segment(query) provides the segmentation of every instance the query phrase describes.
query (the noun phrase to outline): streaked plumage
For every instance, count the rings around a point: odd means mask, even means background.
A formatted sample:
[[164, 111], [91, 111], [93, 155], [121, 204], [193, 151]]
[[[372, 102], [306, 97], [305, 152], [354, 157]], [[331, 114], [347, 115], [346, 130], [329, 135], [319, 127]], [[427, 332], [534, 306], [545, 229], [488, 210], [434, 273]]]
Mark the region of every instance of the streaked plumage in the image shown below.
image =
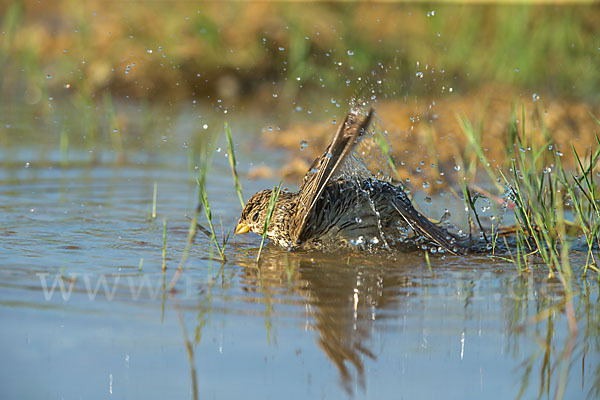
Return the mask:
[[[369, 112], [365, 117], [352, 113], [348, 114], [323, 154], [315, 160], [305, 176], [298, 192], [293, 193], [281, 191], [267, 233], [268, 238], [278, 245], [288, 248], [309, 247], [330, 248], [351, 246], [364, 249], [428, 246], [459, 254], [463, 248], [457, 241], [456, 237], [430, 221], [414, 209], [408, 197], [401, 188], [388, 182], [369, 177], [337, 177], [342, 166], [368, 127], [373, 113]], [[236, 228], [236, 233], [254, 232], [262, 234], [272, 190], [263, 190], [252, 196], [247, 203]]]

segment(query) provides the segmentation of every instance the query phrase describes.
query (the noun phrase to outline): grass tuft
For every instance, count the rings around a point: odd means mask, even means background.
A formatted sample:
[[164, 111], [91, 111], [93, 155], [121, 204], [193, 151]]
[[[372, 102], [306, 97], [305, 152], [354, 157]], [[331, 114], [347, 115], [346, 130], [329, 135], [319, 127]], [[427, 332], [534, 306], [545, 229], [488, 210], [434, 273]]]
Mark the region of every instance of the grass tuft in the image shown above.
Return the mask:
[[[581, 269], [584, 275], [590, 270], [598, 272], [596, 248], [600, 245], [600, 191], [594, 171], [600, 159], [600, 138], [596, 138], [596, 150], [591, 149], [583, 156], [572, 146], [571, 150], [576, 162], [575, 171], [571, 172], [563, 168], [562, 154], [543, 131], [541, 136], [536, 133], [534, 124], [527, 121], [524, 106], [519, 116], [513, 107], [506, 145], [507, 160], [496, 171], [492, 170], [482, 150], [480, 135], [475, 133], [470, 123], [464, 118], [461, 125], [470, 145], [493, 184], [499, 188], [503, 187], [497, 183], [502, 182], [509, 198], [514, 203], [515, 231], [515, 257], [510, 253], [510, 258], [521, 274], [540, 262], [548, 268], [550, 276], [557, 276], [562, 283], [567, 293], [571, 293], [571, 280], [573, 273], [570, 258], [573, 240], [583, 236], [587, 245], [586, 263]], [[464, 183], [463, 192], [466, 204], [477, 220], [479, 227], [483, 232], [483, 227], [475, 209], [475, 200]], [[494, 251], [499, 229], [495, 226], [496, 231], [491, 231]], [[545, 124], [540, 120], [540, 130], [545, 131]], [[533, 139], [543, 136], [543, 142]], [[592, 116], [599, 126], [600, 122]]]

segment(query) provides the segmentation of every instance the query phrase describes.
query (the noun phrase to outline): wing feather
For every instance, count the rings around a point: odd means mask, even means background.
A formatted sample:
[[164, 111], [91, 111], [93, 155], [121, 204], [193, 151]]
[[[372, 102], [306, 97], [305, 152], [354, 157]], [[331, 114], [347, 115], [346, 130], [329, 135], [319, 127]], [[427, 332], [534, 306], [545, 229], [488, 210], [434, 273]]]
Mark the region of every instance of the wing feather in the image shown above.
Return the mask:
[[307, 221], [308, 217], [313, 210], [326, 185], [343, 164], [347, 157], [351, 153], [361, 137], [367, 130], [374, 110], [370, 110], [365, 117], [351, 113], [347, 115], [329, 144], [323, 154], [314, 161], [304, 178], [303, 183], [300, 189], [301, 193], [291, 225], [292, 237], [295, 243], [302, 242], [302, 237]]

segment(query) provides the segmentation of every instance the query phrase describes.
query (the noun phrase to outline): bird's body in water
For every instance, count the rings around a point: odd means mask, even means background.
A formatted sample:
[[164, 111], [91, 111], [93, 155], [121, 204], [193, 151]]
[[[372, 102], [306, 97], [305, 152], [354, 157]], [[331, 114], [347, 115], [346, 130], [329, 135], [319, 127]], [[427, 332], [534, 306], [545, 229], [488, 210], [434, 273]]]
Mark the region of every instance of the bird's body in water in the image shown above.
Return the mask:
[[[402, 188], [386, 181], [362, 174], [340, 174], [343, 165], [363, 134], [367, 131], [372, 113], [365, 115], [348, 114], [322, 156], [316, 159], [304, 178], [302, 186], [298, 192], [280, 191], [267, 231], [267, 237], [277, 245], [292, 249], [299, 248], [311, 248], [330, 249], [344, 247], [373, 250], [378, 249], [405, 249], [425, 246], [433, 250], [460, 253], [463, 249], [455, 236], [431, 222], [417, 211]], [[264, 190], [255, 194], [248, 200], [234, 233], [254, 232], [262, 235], [267, 216], [272, 190]]]

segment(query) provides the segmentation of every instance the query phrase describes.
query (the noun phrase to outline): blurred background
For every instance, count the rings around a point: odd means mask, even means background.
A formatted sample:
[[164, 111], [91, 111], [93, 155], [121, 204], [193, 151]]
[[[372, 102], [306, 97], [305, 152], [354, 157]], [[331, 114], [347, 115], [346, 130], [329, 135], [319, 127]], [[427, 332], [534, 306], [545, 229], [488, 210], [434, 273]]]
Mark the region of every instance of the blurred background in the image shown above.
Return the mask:
[[[526, 107], [528, 115], [544, 115], [544, 124], [559, 144], [580, 135], [583, 143], [593, 139], [594, 123], [589, 113], [598, 111], [600, 79], [600, 31], [596, 28], [600, 15], [599, 5], [438, 5], [369, 3], [219, 2], [122, 2], [61, 0], [52, 2], [10, 1], [1, 2], [0, 83], [0, 139], [5, 146], [30, 138], [37, 142], [92, 148], [107, 144], [120, 161], [128, 149], [167, 147], [173, 142], [181, 144], [228, 119], [243, 137], [262, 135], [261, 143], [293, 150], [294, 159], [282, 173], [298, 177], [331, 132], [331, 122], [343, 118], [353, 100], [363, 99], [376, 108], [397, 157], [409, 148], [424, 154], [428, 143], [440, 143], [439, 164], [456, 164], [456, 146], [465, 147], [455, 115], [464, 115], [474, 121], [493, 150], [495, 140], [501, 140], [513, 111]], [[299, 155], [300, 139], [305, 139], [309, 150]], [[171, 141], [179, 130], [197, 131]]]
[[[492, 83], [542, 95], [598, 101], [600, 40], [597, 26], [599, 6], [524, 5], [506, 6], [385, 4], [362, 2], [345, 3], [233, 2], [121, 2], [60, 0], [51, 2], [23, 1], [5, 1], [0, 7], [2, 18], [2, 40], [1, 55], [3, 98], [34, 105], [47, 102], [47, 95], [72, 100], [98, 96], [106, 92], [131, 99], [180, 103], [190, 100], [221, 101], [228, 106], [246, 102], [283, 106], [320, 100], [332, 96], [342, 101], [375, 88], [387, 98], [421, 95], [439, 95], [443, 86], [464, 93]], [[380, 88], [376, 80], [386, 80]], [[417, 71], [424, 75], [415, 81]]]

